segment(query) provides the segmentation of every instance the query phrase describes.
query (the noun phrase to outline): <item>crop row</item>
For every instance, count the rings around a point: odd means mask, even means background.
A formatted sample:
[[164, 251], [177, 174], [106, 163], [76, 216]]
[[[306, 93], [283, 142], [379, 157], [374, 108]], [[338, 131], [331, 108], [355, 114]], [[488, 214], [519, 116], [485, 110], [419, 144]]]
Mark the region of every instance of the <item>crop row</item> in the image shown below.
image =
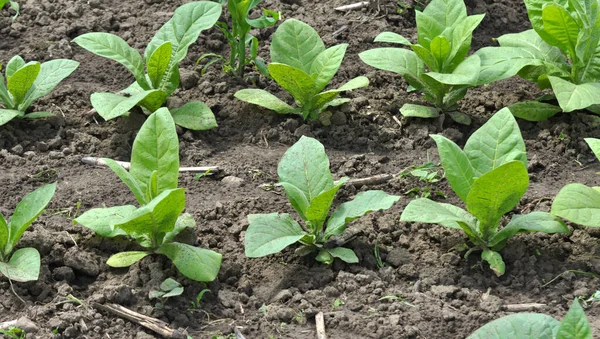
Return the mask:
[[[557, 113], [583, 109], [598, 112], [600, 97], [593, 92], [600, 89], [600, 21], [597, 1], [574, 0], [550, 2], [525, 0], [533, 30], [499, 37], [500, 47], [485, 47], [469, 56], [472, 34], [484, 15], [468, 16], [462, 0], [433, 0], [422, 12], [417, 11], [418, 44], [395, 33], [382, 32], [375, 41], [406, 45], [412, 49], [382, 47], [360, 53], [361, 60], [374, 67], [401, 74], [413, 90], [421, 91], [432, 106], [407, 104], [399, 110], [406, 116], [435, 117], [445, 113], [459, 123], [470, 123], [470, 116], [457, 111], [457, 103], [466, 93], [467, 89], [516, 75], [538, 83], [541, 88], [551, 88], [556, 95], [531, 102], [518, 103], [499, 111], [469, 138], [463, 149], [442, 135], [433, 135], [449, 184], [466, 208], [422, 198], [411, 201], [401, 214], [401, 221], [431, 223], [464, 231], [472, 245], [465, 256], [477, 251], [498, 277], [505, 273], [505, 264], [499, 252], [511, 236], [521, 232], [569, 233], [561, 218], [587, 226], [600, 227], [600, 190], [576, 183], [565, 186], [554, 200], [551, 213], [537, 212], [515, 216], [501, 228], [502, 217], [513, 210], [528, 189], [527, 153], [515, 116], [539, 122]], [[116, 253], [106, 263], [113, 267], [127, 267], [154, 253], [167, 256], [184, 276], [197, 281], [214, 281], [222, 261], [219, 253], [175, 241], [180, 231], [197, 226], [190, 214], [183, 214], [186, 190], [178, 187], [179, 143], [175, 125], [200, 131], [218, 126], [208, 105], [193, 101], [170, 111], [162, 106], [179, 85], [179, 65], [202, 30], [216, 26], [224, 33], [231, 48], [230, 59], [209, 53], [198, 60], [209, 59], [204, 68], [217, 61], [225, 62], [224, 70], [240, 77], [251, 63], [265, 76], [274, 80], [296, 100], [294, 106], [261, 89], [243, 89], [234, 94], [236, 98], [285, 114], [299, 114], [305, 119], [320, 119], [327, 109], [350, 100], [338, 97], [340, 93], [369, 85], [366, 77], [360, 76], [335, 89], [325, 90], [340, 67], [348, 45], [343, 44], [327, 48], [315, 30], [301, 21], [289, 19], [280, 25], [272, 37], [269, 64], [258, 58], [258, 40], [250, 34], [251, 29], [276, 25], [280, 14], [266, 9], [259, 19], [249, 19], [248, 14], [261, 0], [231, 0], [227, 3], [233, 25], [218, 22], [223, 5], [213, 2], [191, 2], [180, 7], [151, 40], [142, 56], [122, 39], [109, 33], [86, 33], [73, 41], [91, 52], [121, 63], [135, 76], [135, 82], [119, 93], [92, 93], [91, 105], [106, 120], [126, 116], [136, 106], [149, 116], [134, 140], [129, 172], [112, 159], [102, 159], [132, 191], [140, 207], [129, 205], [91, 209], [73, 221], [104, 237], [130, 236], [145, 250]], [[359, 261], [352, 249], [339, 246], [332, 239], [344, 231], [348, 223], [373, 211], [389, 209], [400, 198], [381, 191], [366, 191], [330, 212], [336, 194], [348, 178], [333, 181], [324, 147], [315, 139], [303, 137], [287, 151], [278, 166], [279, 179], [291, 204], [303, 221], [299, 223], [287, 213], [249, 214], [249, 226], [245, 235], [245, 252], [248, 257], [260, 257], [276, 253], [298, 242], [297, 255], [315, 254], [316, 260], [330, 265], [336, 258], [351, 264]], [[15, 118], [43, 118], [49, 112], [27, 112], [34, 101], [48, 94], [79, 65], [69, 59], [27, 63], [17, 55], [6, 64], [6, 83], [0, 73], [0, 126]], [[15, 281], [37, 280], [40, 268], [40, 255], [36, 249], [24, 247], [13, 252], [24, 231], [34, 222], [52, 198], [57, 184], [43, 186], [23, 198], [8, 221], [0, 214], [0, 273]], [[572, 326], [572, 321], [587, 321], [576, 300], [562, 324], [541, 314], [529, 322], [510, 317], [482, 329], [472, 337], [483, 337], [509, 322], [523, 330], [537, 321], [555, 337], [591, 338], [590, 329]], [[600, 158], [600, 139], [585, 139], [593, 151]], [[556, 101], [558, 106], [543, 101]]]

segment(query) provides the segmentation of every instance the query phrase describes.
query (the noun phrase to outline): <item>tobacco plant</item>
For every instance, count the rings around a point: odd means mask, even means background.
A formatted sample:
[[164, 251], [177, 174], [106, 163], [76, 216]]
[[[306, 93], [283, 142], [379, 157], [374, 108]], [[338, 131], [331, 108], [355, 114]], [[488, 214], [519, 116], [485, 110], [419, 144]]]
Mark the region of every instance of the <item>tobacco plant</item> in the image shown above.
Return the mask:
[[438, 152], [450, 186], [466, 205], [466, 211], [459, 207], [422, 198], [411, 201], [401, 215], [401, 221], [433, 223], [449, 228], [462, 229], [474, 246], [465, 254], [465, 258], [474, 250], [482, 251], [481, 258], [488, 263], [497, 276], [502, 276], [505, 271], [505, 265], [499, 252], [504, 247], [508, 239], [519, 232], [537, 231], [547, 233], [568, 233], [568, 229], [560, 219], [544, 212], [534, 212], [524, 215], [514, 215], [502, 229], [499, 228], [503, 216], [508, 213], [517, 205], [527, 189], [529, 181], [525, 146], [518, 125], [509, 110], [505, 108], [498, 112], [469, 138], [462, 150], [452, 141], [440, 135], [431, 135], [437, 145]]
[[362, 61], [373, 67], [402, 75], [410, 86], [408, 90], [419, 90], [425, 95], [425, 99], [436, 107], [430, 107], [421, 105], [405, 104], [400, 111], [404, 116], [431, 118], [439, 117], [440, 112], [444, 112], [459, 123], [469, 124], [471, 120], [469, 116], [459, 112], [457, 102], [464, 97], [468, 88], [479, 85], [480, 63], [479, 57], [475, 56], [466, 57], [470, 49], [473, 32], [483, 18], [484, 14], [468, 16], [463, 0], [432, 0], [423, 11], [416, 10], [417, 36], [417, 43], [413, 44], [406, 38], [393, 32], [383, 32], [376, 37], [375, 42], [385, 42], [409, 46], [412, 50], [391, 47], [371, 49], [359, 54]]
[[600, 9], [598, 0], [557, 0], [553, 1], [525, 0], [528, 14], [533, 29], [519, 33], [503, 35], [497, 39], [501, 47], [485, 47], [475, 53], [481, 60], [485, 80], [489, 82], [511, 77], [517, 74], [524, 79], [537, 83], [541, 89], [551, 88], [560, 108], [540, 100], [531, 101], [510, 107], [512, 112], [518, 117], [533, 121], [545, 120], [561, 111], [566, 112], [583, 109], [587, 109], [600, 114], [600, 110], [596, 105], [600, 105], [600, 96], [596, 95], [600, 88], [600, 18], [598, 14]]
[[548, 315], [536, 313], [526, 313], [512, 314], [495, 320], [485, 325], [470, 335], [467, 339], [500, 339], [504, 338], [537, 339], [543, 338], [552, 339], [593, 339], [592, 330], [584, 311], [576, 298], [561, 322]]
[[[21, 118], [34, 119], [53, 116], [51, 112], [35, 112], [27, 113], [28, 109], [36, 100], [49, 94], [60, 82], [71, 74], [78, 66], [78, 62], [66, 59], [60, 59], [48, 61], [43, 63], [32, 61], [27, 63], [19, 56], [15, 56], [7, 63], [5, 72], [6, 78], [6, 83], [4, 77], [0, 72], [0, 104], [5, 108], [0, 108], [0, 126], [5, 124], [14, 118]], [[2, 70], [2, 65], [0, 65], [0, 71]]]
[[107, 164], [131, 190], [140, 206], [129, 205], [91, 209], [74, 220], [74, 224], [80, 224], [92, 230], [102, 237], [129, 236], [137, 241], [144, 250], [121, 252], [108, 258], [107, 265], [114, 267], [127, 267], [153, 253], [167, 256], [184, 276], [197, 281], [211, 281], [215, 279], [221, 265], [221, 255], [213, 251], [192, 246], [174, 241], [177, 235], [186, 229], [195, 229], [195, 222], [191, 215], [182, 213], [185, 207], [185, 190], [178, 187], [179, 155], [179, 144], [174, 122], [168, 109], [160, 108], [147, 119], [135, 138], [132, 151], [130, 170], [126, 170], [113, 160], [103, 159]]
[[[600, 227], [600, 187], [591, 187], [578, 183], [571, 183], [562, 188], [554, 200], [552, 207], [551, 213], [572, 222], [586, 226], [593, 227]], [[586, 138], [585, 140], [588, 144], [598, 159], [600, 160], [600, 139]]]
[[[118, 36], [108, 33], [88, 33], [77, 37], [73, 41], [82, 47], [93, 53], [120, 63], [130, 71], [135, 78], [135, 82], [119, 94], [109, 93], [92, 93], [91, 102], [94, 108], [103, 119], [108, 120], [127, 115], [132, 108], [139, 105], [146, 114], [154, 112], [162, 106], [170, 95], [176, 90], [180, 83], [179, 63], [186, 57], [189, 46], [195, 42], [202, 31], [212, 27], [218, 19], [221, 13], [221, 7], [218, 3], [199, 1], [185, 4], [176, 9], [173, 17], [164, 24], [152, 39], [146, 48], [143, 60], [141, 55]], [[181, 107], [171, 111], [176, 124], [192, 130], [204, 130], [216, 127], [215, 117], [207, 105], [198, 101], [193, 101], [185, 104]]]
[[15, 14], [12, 19], [13, 19], [13, 21], [19, 16], [20, 12], [20, 6], [18, 3], [18, 2], [10, 0], [0, 0], [0, 10], [7, 4], [9, 4], [10, 8], [14, 10], [15, 12]]
[[7, 221], [0, 212], [0, 273], [10, 279], [21, 282], [36, 280], [38, 279], [40, 268], [40, 253], [34, 248], [23, 248], [13, 251], [24, 232], [38, 217], [43, 211], [52, 198], [55, 192], [56, 184], [54, 183], [42, 187], [26, 195], [18, 204], [11, 218]]
[[[197, 60], [196, 66], [205, 58], [211, 58], [204, 67], [203, 71], [213, 63], [220, 60], [226, 64], [223, 67], [226, 73], [231, 73], [236, 75], [242, 77], [246, 66], [253, 63], [257, 66], [262, 73], [267, 73], [264, 61], [257, 59], [259, 44], [258, 39], [250, 34], [250, 30], [254, 28], [260, 29], [273, 26], [279, 19], [281, 13], [263, 9], [263, 15], [258, 18], [254, 19], [249, 18], [250, 11], [258, 5], [262, 0], [228, 0], [227, 4], [231, 17], [232, 22], [231, 27], [225, 22], [217, 22], [216, 25], [224, 34], [228, 42], [230, 49], [229, 60], [220, 55], [213, 53], [204, 54]], [[250, 55], [248, 58], [246, 50], [250, 45]]]
[[304, 222], [303, 227], [287, 213], [253, 214], [248, 215], [249, 226], [245, 236], [245, 252], [248, 257], [260, 257], [276, 253], [297, 242], [304, 246], [298, 251], [302, 256], [317, 251], [316, 260], [330, 265], [337, 258], [349, 263], [357, 263], [358, 259], [353, 250], [329, 244], [330, 238], [343, 233], [348, 223], [373, 211], [389, 209], [400, 197], [389, 195], [382, 191], [371, 190], [359, 193], [353, 200], [342, 204], [329, 216], [330, 209], [337, 192], [348, 179], [344, 177], [337, 181], [333, 180], [329, 167], [329, 161], [322, 144], [314, 139], [303, 136], [298, 142], [287, 150], [278, 166], [280, 181], [291, 204]]
[[343, 43], [326, 49], [324, 44], [316, 31], [310, 26], [300, 21], [293, 19], [289, 19], [280, 25], [273, 35], [270, 51], [271, 61], [267, 68], [270, 75], [275, 81], [293, 97], [298, 107], [293, 107], [265, 90], [257, 89], [244, 89], [235, 93], [235, 98], [273, 110], [281, 114], [298, 114], [305, 118], [318, 119], [321, 113], [331, 106], [337, 106], [351, 100], [346, 98], [337, 98], [341, 92], [368, 86], [369, 82], [367, 78], [363, 76], [356, 77], [337, 89], [324, 90], [337, 72], [342, 62], [348, 45]]

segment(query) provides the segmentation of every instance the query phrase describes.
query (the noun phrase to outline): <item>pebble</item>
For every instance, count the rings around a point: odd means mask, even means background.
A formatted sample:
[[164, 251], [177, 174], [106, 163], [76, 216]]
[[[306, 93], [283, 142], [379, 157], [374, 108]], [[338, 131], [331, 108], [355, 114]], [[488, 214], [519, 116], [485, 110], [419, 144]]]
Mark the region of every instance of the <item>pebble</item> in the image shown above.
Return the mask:
[[243, 185], [244, 181], [244, 179], [238, 177], [232, 176], [226, 176], [220, 181], [223, 183], [230, 186], [238, 187]]

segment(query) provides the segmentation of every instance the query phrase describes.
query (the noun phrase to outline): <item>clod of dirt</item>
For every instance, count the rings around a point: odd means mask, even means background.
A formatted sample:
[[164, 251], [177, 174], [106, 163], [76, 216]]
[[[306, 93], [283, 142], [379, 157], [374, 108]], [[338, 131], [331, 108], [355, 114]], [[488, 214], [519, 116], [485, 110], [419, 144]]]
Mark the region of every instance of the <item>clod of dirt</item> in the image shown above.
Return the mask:
[[104, 288], [103, 292], [105, 297], [108, 301], [122, 305], [130, 305], [136, 300], [132, 292], [131, 288], [125, 285], [121, 285], [119, 286], [108, 286]]
[[244, 183], [244, 179], [238, 177], [232, 176], [226, 176], [221, 180], [222, 182], [223, 183], [230, 186], [237, 187], [242, 186]]
[[86, 251], [80, 251], [77, 247], [73, 247], [65, 253], [64, 260], [65, 265], [83, 273], [93, 277], [98, 276], [100, 272], [100, 268], [99, 263], [100, 259], [94, 254]]
[[409, 263], [413, 260], [409, 251], [403, 248], [393, 248], [388, 254], [386, 258], [386, 261], [393, 267], [398, 267]]

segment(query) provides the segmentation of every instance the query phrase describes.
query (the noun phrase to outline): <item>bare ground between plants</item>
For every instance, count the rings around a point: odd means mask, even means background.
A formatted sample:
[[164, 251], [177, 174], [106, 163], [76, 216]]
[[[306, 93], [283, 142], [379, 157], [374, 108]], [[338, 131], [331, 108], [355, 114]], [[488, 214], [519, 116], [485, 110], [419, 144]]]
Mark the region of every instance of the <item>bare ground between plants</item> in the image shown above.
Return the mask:
[[[16, 122], [0, 127], [0, 212], [10, 214], [20, 197], [45, 182], [59, 181], [57, 193], [46, 211], [24, 237], [20, 245], [37, 247], [43, 256], [40, 281], [13, 285], [26, 304], [14, 296], [6, 279], [0, 277], [0, 322], [27, 316], [39, 326], [38, 338], [149, 338], [155, 334], [120, 318], [90, 308], [92, 303], [113, 302], [163, 320], [199, 339], [232, 332], [237, 325], [247, 338], [314, 338], [314, 314], [323, 310], [329, 338], [463, 338], [487, 322], [507, 314], [503, 306], [530, 302], [547, 304], [538, 310], [562, 318], [574, 296], [588, 296], [599, 288], [600, 279], [572, 273], [544, 285], [568, 269], [600, 274], [600, 231], [575, 227], [570, 235], [523, 234], [512, 239], [503, 251], [508, 274], [498, 279], [473, 256], [465, 261], [453, 248], [466, 240], [461, 234], [438, 226], [400, 223], [398, 217], [410, 198], [406, 196], [387, 213], [375, 213], [352, 224], [351, 229], [361, 232], [349, 245], [357, 252], [362, 263], [352, 266], [338, 262], [326, 267], [307, 258], [296, 258], [291, 250], [261, 259], [246, 259], [242, 250], [247, 213], [293, 212], [281, 191], [263, 186], [277, 181], [276, 166], [284, 151], [302, 135], [312, 135], [323, 142], [330, 157], [334, 176], [364, 177], [384, 173], [394, 174], [407, 167], [438, 159], [430, 133], [441, 133], [460, 143], [497, 110], [511, 103], [537, 96], [537, 88], [521, 80], [509, 80], [471, 91], [462, 103], [462, 109], [476, 118], [473, 126], [467, 128], [449, 122], [408, 120], [399, 117], [398, 108], [404, 103], [420, 100], [415, 94], [406, 94], [404, 80], [372, 69], [358, 61], [357, 53], [374, 46], [372, 40], [380, 31], [393, 30], [409, 37], [414, 35], [414, 14], [396, 14], [396, 0], [375, 1], [371, 7], [343, 15], [332, 10], [346, 1], [264, 1], [264, 6], [313, 25], [328, 44], [350, 42], [349, 52], [335, 81], [339, 83], [365, 73], [371, 80], [371, 87], [348, 94], [354, 100], [333, 113], [332, 126], [304, 122], [294, 117], [279, 116], [233, 100], [234, 91], [248, 85], [222, 75], [216, 66], [200, 79], [192, 70], [195, 58], [206, 51], [219, 52], [227, 49], [218, 30], [205, 31], [182, 65], [188, 89], [180, 90], [170, 102], [174, 107], [192, 98], [206, 101], [216, 113], [220, 128], [206, 132], [180, 132], [182, 166], [219, 165], [225, 172], [196, 181], [191, 174], [181, 175], [180, 186], [187, 188], [187, 212], [193, 213], [199, 227], [188, 240], [222, 253], [224, 260], [219, 278], [207, 286], [212, 291], [204, 296], [200, 310], [189, 306], [203, 286], [183, 278], [165, 259], [150, 256], [129, 269], [110, 269], [103, 263], [114, 252], [135, 246], [124, 240], [103, 240], [70, 221], [77, 213], [104, 204], [111, 206], [134, 202], [134, 198], [109, 170], [81, 164], [82, 156], [111, 157], [127, 161], [135, 133], [145, 118], [134, 113], [130, 118], [104, 122], [90, 114], [89, 94], [101, 90], [121, 90], [133, 80], [119, 65], [95, 57], [68, 42], [79, 34], [91, 31], [113, 31], [141, 50], [181, 1], [22, 1], [22, 16], [13, 24], [3, 11], [0, 20], [2, 63], [17, 53], [28, 59], [72, 58], [81, 62], [81, 67], [50, 96], [37, 104], [36, 110], [48, 109], [58, 116], [44, 121]], [[566, 182], [600, 185], [599, 166], [583, 143], [583, 137], [600, 137], [600, 130], [587, 115], [561, 115], [546, 123], [520, 122], [528, 149], [531, 186], [515, 213], [550, 209], [551, 199]], [[491, 44], [490, 38], [529, 27], [521, 1], [475, 1], [470, 11], [488, 15], [474, 36], [474, 49]], [[164, 310], [155, 309], [147, 294], [169, 276], [185, 284], [185, 294], [167, 302]], [[387, 183], [370, 187], [400, 195], [423, 184], [413, 179], [395, 179]], [[593, 329], [600, 334], [600, 308], [596, 305], [587, 311]], [[341, 190], [336, 205], [361, 190], [349, 185]], [[458, 202], [445, 181], [433, 186], [447, 194], [449, 202]], [[284, 97], [274, 85], [261, 79], [258, 84]], [[86, 307], [65, 301], [69, 293], [84, 302]], [[266, 43], [274, 29], [266, 29], [258, 37]], [[374, 254], [376, 244], [385, 267], [379, 267]], [[241, 184], [227, 184], [226, 175], [242, 179]], [[267, 45], [260, 52], [268, 58]]]

